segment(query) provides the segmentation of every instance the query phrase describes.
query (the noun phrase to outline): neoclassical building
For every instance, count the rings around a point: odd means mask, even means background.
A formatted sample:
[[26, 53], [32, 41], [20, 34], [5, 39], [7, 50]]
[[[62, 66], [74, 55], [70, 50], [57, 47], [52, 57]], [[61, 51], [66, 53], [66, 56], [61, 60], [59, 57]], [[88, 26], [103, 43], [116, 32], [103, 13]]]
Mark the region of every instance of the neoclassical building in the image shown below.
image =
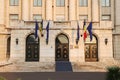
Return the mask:
[[[112, 61], [114, 60], [114, 56], [113, 54], [119, 55], [119, 52], [113, 53], [115, 49], [113, 47], [114, 42], [113, 31], [114, 27], [115, 29], [114, 23], [115, 15], [114, 11], [115, 7], [115, 1], [120, 1], [118, 0], [0, 0], [0, 6], [1, 4], [0, 11], [0, 61], [22, 62], [51, 62], [60, 61], [81, 62], [101, 62]], [[85, 19], [86, 21], [86, 27], [88, 26], [91, 21], [92, 23], [92, 32], [93, 38], [91, 42], [90, 40], [88, 32], [87, 34], [88, 35], [85, 42], [83, 39], [83, 23]], [[35, 38], [35, 21], [37, 20], [40, 25], [41, 22], [43, 18], [43, 36], [41, 36], [39, 29], [38, 32], [38, 36], [36, 40]], [[76, 44], [77, 30], [78, 25], [79, 25], [80, 37], [78, 44]], [[49, 34], [48, 45], [46, 41], [47, 33], [46, 28], [49, 21]], [[119, 12], [118, 8], [116, 12], [117, 15], [117, 11]], [[117, 42], [116, 45], [118, 44]]]

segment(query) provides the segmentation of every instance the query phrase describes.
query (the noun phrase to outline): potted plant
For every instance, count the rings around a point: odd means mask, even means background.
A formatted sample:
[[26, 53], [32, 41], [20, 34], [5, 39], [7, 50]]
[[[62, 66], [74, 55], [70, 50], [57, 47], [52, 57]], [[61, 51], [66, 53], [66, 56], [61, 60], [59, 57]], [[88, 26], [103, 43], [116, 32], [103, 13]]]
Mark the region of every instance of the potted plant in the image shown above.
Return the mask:
[[108, 67], [107, 70], [108, 71], [107, 74], [107, 80], [120, 80], [120, 68], [117, 66], [110, 66], [112, 67]]

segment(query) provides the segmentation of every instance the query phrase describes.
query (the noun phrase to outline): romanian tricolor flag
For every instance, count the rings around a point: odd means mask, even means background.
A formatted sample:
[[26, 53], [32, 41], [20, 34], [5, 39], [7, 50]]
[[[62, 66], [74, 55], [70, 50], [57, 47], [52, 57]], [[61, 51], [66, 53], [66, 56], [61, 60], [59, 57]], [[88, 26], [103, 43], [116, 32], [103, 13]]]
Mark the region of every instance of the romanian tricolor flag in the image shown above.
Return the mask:
[[42, 20], [39, 26], [39, 30], [42, 37], [43, 35], [43, 20]]
[[84, 19], [83, 29], [84, 31], [83, 36], [84, 42], [86, 40], [87, 36], [87, 32], [86, 23]]

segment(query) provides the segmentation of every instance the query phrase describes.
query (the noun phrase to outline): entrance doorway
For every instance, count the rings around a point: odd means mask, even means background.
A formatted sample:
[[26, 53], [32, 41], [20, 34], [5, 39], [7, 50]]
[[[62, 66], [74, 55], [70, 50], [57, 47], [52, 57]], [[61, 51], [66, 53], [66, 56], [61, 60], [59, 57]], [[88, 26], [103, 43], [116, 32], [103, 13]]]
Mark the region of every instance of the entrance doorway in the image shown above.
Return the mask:
[[94, 62], [94, 61], [98, 61], [98, 42], [97, 38], [93, 35], [93, 38], [91, 42], [89, 36], [87, 38], [85, 42], [85, 61]]
[[69, 41], [67, 36], [63, 34], [59, 34], [56, 38], [55, 43], [55, 60], [58, 61], [69, 61]]
[[33, 34], [31, 34], [27, 37], [26, 42], [26, 61], [39, 61], [39, 38], [35, 39], [35, 35]]
[[8, 61], [10, 57], [10, 52], [11, 42], [11, 38], [10, 36], [7, 40], [7, 52], [6, 57]]

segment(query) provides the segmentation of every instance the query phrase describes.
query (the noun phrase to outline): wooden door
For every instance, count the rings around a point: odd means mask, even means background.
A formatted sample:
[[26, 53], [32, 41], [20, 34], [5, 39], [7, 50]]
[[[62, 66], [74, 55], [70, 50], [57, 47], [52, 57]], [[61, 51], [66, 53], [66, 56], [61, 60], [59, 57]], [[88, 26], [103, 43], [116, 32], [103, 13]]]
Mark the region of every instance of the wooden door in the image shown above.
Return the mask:
[[85, 61], [98, 61], [98, 56], [97, 45], [95, 44], [85, 44]]
[[61, 34], [57, 36], [55, 44], [56, 44], [55, 47], [55, 60], [58, 61], [69, 61], [69, 42], [67, 36], [63, 35], [65, 34]]
[[35, 35], [31, 35], [27, 38], [26, 43], [26, 61], [39, 61], [39, 39], [36, 40], [34, 36]]
[[69, 50], [68, 52], [69, 49], [67, 44], [58, 44], [58, 46], [56, 46], [56, 61], [68, 61], [69, 59]]

